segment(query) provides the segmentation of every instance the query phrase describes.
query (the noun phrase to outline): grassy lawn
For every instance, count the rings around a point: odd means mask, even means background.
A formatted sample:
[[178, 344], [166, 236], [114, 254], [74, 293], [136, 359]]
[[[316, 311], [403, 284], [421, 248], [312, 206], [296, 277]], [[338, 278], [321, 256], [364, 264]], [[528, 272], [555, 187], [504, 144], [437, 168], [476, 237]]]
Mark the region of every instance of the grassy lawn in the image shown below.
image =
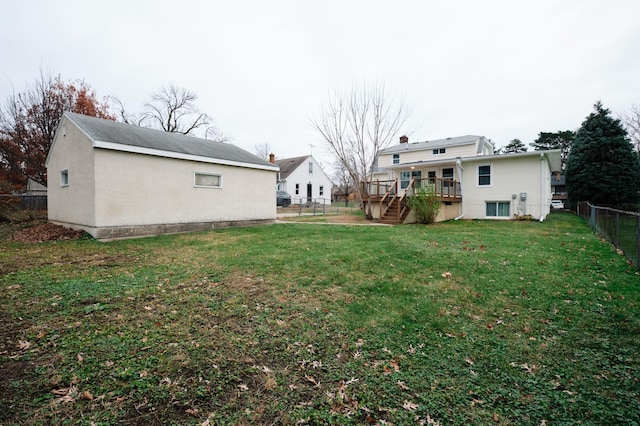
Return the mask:
[[544, 222], [460, 221], [427, 226], [360, 226], [293, 223], [101, 243], [89, 239], [35, 244], [0, 241], [0, 424], [201, 424], [595, 424], [640, 424], [640, 277], [610, 245], [600, 240], [579, 217], [557, 212]]

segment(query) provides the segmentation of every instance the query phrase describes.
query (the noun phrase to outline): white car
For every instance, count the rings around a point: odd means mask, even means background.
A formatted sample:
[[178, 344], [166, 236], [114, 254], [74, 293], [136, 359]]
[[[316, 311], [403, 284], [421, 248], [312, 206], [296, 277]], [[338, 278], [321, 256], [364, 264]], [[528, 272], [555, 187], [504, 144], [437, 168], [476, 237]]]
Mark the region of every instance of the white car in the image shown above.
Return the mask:
[[551, 208], [555, 210], [564, 209], [564, 205], [563, 201], [559, 200], [552, 200], [551, 203]]

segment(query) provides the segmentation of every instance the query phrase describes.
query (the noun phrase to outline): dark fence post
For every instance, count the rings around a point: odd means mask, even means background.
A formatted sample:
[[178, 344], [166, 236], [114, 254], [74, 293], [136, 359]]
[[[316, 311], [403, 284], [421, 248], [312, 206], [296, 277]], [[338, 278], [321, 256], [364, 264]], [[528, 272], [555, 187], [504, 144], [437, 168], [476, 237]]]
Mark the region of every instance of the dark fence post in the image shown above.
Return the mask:
[[640, 269], [640, 215], [636, 217], [636, 268]]
[[620, 219], [620, 215], [618, 211], [615, 211], [614, 233], [613, 240], [614, 238], [614, 246], [619, 249], [619, 227], [620, 229], [619, 223]]

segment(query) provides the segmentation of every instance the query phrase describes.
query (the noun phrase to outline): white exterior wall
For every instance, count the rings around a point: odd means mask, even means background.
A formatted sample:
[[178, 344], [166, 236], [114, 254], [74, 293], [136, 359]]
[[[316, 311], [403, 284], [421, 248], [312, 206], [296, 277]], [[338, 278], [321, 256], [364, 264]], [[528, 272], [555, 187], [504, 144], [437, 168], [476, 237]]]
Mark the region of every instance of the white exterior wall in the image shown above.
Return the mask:
[[446, 153], [433, 155], [433, 148], [422, 150], [410, 150], [381, 155], [378, 160], [378, 168], [393, 166], [393, 154], [399, 154], [399, 164], [423, 161], [433, 161], [450, 159], [454, 159], [458, 157], [469, 157], [477, 155], [476, 152], [477, 148], [475, 143], [471, 144], [452, 146], [446, 147]]
[[[287, 191], [291, 196], [292, 200], [292, 204], [307, 203], [307, 185], [311, 182], [312, 188], [312, 197], [316, 202], [328, 205], [331, 205], [331, 192], [333, 184], [320, 165], [311, 155], [299, 167], [289, 174], [284, 185], [283, 190]], [[309, 162], [313, 162], [313, 173], [309, 173]], [[299, 184], [299, 193], [296, 195], [296, 184]], [[320, 195], [320, 186], [323, 186], [323, 195]]]
[[[466, 160], [463, 165], [464, 169], [462, 183], [462, 211], [465, 219], [503, 219], [499, 217], [486, 217], [486, 202], [510, 202], [510, 216], [504, 219], [512, 219], [514, 215], [530, 215], [536, 219], [543, 219], [548, 214], [551, 197], [550, 180], [550, 168], [546, 157], [539, 155], [531, 155], [518, 157], [492, 157], [484, 161], [480, 159]], [[491, 186], [478, 186], [478, 166], [491, 165]], [[520, 193], [526, 193], [526, 201], [520, 201]]]
[[[95, 149], [96, 199], [96, 227], [103, 227], [186, 223], [255, 220], [276, 220], [275, 190], [276, 172], [204, 163], [100, 149]], [[222, 175], [222, 188], [194, 187], [194, 172]]]
[[[48, 219], [55, 222], [61, 222], [73, 225], [80, 225], [95, 226], [95, 219], [93, 153], [92, 144], [88, 137], [74, 125], [69, 123], [68, 118], [63, 118], [54, 143], [55, 149], [51, 149], [47, 163], [48, 211]], [[64, 169], [68, 171], [69, 186], [61, 186], [61, 173]]]

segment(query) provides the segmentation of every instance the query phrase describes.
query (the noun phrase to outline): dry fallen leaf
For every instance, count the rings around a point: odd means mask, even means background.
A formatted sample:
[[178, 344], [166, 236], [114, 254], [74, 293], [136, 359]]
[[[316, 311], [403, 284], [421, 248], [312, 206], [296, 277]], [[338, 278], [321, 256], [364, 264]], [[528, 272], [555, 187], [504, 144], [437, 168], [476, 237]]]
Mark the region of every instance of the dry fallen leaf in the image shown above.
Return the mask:
[[19, 340], [17, 344], [18, 349], [22, 350], [26, 350], [30, 348], [31, 347], [31, 343], [25, 340]]
[[447, 272], [449, 271], [442, 273], [442, 277], [446, 278], [447, 279], [451, 279], [452, 277], [452, 276], [451, 272]]
[[94, 397], [90, 392], [85, 390], [85, 391], [82, 392], [81, 397], [82, 400], [93, 400], [94, 398]]
[[242, 384], [237, 386], [241, 391], [248, 391], [248, 386], [246, 384]]
[[412, 411], [418, 408], [418, 405], [412, 402], [405, 400], [403, 404], [403, 407], [405, 410]]

